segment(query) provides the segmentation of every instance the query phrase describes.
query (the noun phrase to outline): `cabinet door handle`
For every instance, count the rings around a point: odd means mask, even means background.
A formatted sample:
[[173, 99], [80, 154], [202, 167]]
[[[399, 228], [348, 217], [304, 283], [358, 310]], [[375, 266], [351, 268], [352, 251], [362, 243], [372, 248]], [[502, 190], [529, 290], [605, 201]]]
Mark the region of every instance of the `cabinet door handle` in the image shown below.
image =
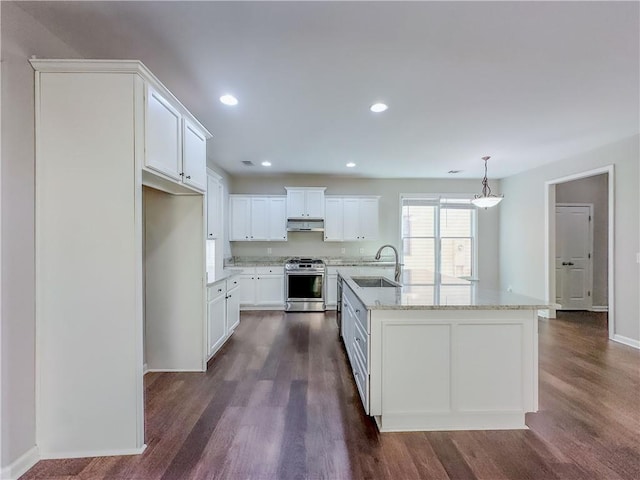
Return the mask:
[[356, 309], [355, 312], [356, 313], [360, 313], [360, 310]]
[[359, 376], [359, 372], [355, 371], [357, 372], [354, 372], [354, 376], [357, 377]]
[[182, 172], [178, 175], [180, 176], [184, 176], [184, 172]]
[[214, 235], [211, 233], [209, 233], [209, 236], [211, 237]]
[[191, 176], [186, 176], [186, 179], [191, 179]]
[[219, 287], [218, 292], [222, 292], [222, 288], [221, 290]]
[[357, 337], [355, 338], [356, 342], [360, 342], [360, 339]]

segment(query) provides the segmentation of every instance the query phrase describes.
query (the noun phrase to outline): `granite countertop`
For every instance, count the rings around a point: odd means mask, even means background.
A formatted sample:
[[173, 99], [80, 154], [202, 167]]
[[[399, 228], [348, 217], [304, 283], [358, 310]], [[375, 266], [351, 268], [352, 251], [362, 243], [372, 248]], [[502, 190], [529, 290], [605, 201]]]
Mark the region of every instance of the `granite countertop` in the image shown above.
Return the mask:
[[208, 281], [207, 286], [208, 287], [223, 281], [225, 281], [237, 276], [240, 275], [240, 271], [234, 271], [233, 269], [229, 269], [225, 268], [220, 276], [211, 281]]
[[[324, 261], [327, 266], [378, 266], [383, 267], [396, 266], [392, 257], [387, 257], [383, 256], [381, 260], [377, 261], [372, 257], [365, 256], [361, 257], [319, 257]], [[245, 267], [284, 265], [287, 260], [292, 257], [269, 256], [263, 257], [253, 256], [255, 257], [233, 257], [225, 261], [224, 268], [231, 268], [236, 267], [240, 268]]]
[[[350, 269], [339, 269], [338, 273], [361, 301], [368, 310], [513, 310], [531, 310], [551, 308], [555, 306], [546, 303], [542, 300], [508, 292], [483, 288], [480, 282], [451, 277], [440, 276], [426, 270], [413, 270], [403, 272], [403, 281], [401, 287], [359, 287], [351, 277], [368, 274]], [[412, 278], [428, 279], [433, 284], [417, 284], [405, 283]], [[392, 281], [393, 277], [381, 272], [375, 276], [383, 276]]]

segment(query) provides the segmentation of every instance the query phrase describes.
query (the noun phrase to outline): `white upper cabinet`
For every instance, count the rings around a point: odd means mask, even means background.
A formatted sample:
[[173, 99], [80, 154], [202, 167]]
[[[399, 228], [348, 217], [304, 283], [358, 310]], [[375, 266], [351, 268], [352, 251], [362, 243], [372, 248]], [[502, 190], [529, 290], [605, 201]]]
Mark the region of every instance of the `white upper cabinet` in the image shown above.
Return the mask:
[[359, 206], [360, 200], [356, 198], [345, 198], [343, 202], [343, 240], [349, 241], [352, 240], [360, 240], [360, 227]]
[[379, 233], [379, 198], [361, 198], [359, 204], [359, 210], [358, 214], [359, 218], [360, 236], [360, 240], [377, 240]]
[[145, 154], [144, 167], [200, 192], [205, 192], [207, 188], [206, 171], [206, 141], [210, 136], [171, 94], [164, 95], [148, 84], [146, 88], [145, 129]]
[[287, 199], [283, 196], [251, 195], [230, 195], [230, 241], [287, 241], [285, 204]]
[[223, 194], [222, 193], [222, 185], [218, 176], [211, 173], [207, 175], [207, 239], [214, 239], [219, 238], [222, 234], [222, 220], [223, 216], [222, 203]]
[[247, 196], [230, 195], [229, 199], [230, 219], [230, 230], [229, 241], [240, 240], [246, 241], [250, 240], [251, 228], [251, 197]]
[[324, 218], [324, 193], [325, 187], [320, 189], [310, 189], [306, 191], [306, 212], [308, 218]]
[[348, 197], [335, 197], [331, 196], [326, 198], [325, 225], [324, 241], [356, 241], [377, 240], [379, 232], [379, 198], [371, 196], [360, 197], [356, 196]]
[[327, 241], [343, 241], [343, 198], [337, 197], [326, 197], [325, 204], [325, 220], [324, 224], [325, 230], [325, 235], [324, 239]]
[[148, 87], [147, 91], [146, 114], [145, 130], [146, 134], [145, 149], [145, 166], [161, 173], [175, 180], [181, 180], [182, 168], [182, 115], [176, 108], [153, 88]]
[[279, 197], [269, 197], [269, 239], [274, 241], [279, 240], [283, 241], [287, 240], [286, 204], [286, 197], [281, 196]]
[[324, 209], [325, 205], [324, 194], [326, 187], [285, 187], [287, 194], [287, 218], [298, 219], [324, 219]]
[[267, 197], [251, 197], [251, 226], [250, 239], [256, 241], [265, 241], [269, 239], [269, 220], [268, 216], [269, 210], [269, 202]]
[[183, 182], [201, 191], [206, 191], [207, 185], [206, 162], [206, 137], [196, 125], [184, 118], [184, 143], [183, 166]]
[[306, 217], [306, 212], [305, 197], [306, 199], [305, 191], [301, 189], [295, 189], [293, 190], [287, 189], [287, 218], [301, 218]]

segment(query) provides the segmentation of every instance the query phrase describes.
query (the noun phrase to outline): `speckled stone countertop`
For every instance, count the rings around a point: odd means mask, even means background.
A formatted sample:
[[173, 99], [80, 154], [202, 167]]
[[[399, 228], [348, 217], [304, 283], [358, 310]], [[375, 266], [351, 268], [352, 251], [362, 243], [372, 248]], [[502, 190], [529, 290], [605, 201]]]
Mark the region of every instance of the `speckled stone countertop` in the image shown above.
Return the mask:
[[207, 286], [207, 287], [212, 286], [223, 281], [225, 281], [237, 276], [241, 273], [239, 271], [235, 271], [232, 269], [227, 269], [225, 268], [220, 276], [211, 281], [208, 281]]
[[[383, 256], [380, 261], [375, 260], [373, 256], [363, 256], [361, 257], [318, 257], [325, 261], [326, 266], [377, 266], [386, 267], [395, 265], [393, 257], [387, 256]], [[286, 261], [293, 257], [267, 256], [263, 257], [255, 256], [250, 257], [235, 257], [225, 260], [224, 266], [231, 268], [236, 267], [238, 268], [260, 266], [284, 265]], [[310, 256], [308, 257], [319, 258], [316, 256]]]
[[[403, 271], [402, 285], [398, 287], [359, 287], [351, 277], [364, 276], [371, 276], [364, 272], [348, 268], [337, 270], [339, 274], [368, 310], [531, 310], [553, 308], [555, 305], [550, 305], [541, 300], [513, 293], [483, 288], [479, 282], [450, 277], [440, 276], [425, 270]], [[435, 280], [431, 285], [405, 283], [408, 278], [426, 278]], [[376, 276], [383, 276], [393, 282], [393, 276], [380, 271]]]

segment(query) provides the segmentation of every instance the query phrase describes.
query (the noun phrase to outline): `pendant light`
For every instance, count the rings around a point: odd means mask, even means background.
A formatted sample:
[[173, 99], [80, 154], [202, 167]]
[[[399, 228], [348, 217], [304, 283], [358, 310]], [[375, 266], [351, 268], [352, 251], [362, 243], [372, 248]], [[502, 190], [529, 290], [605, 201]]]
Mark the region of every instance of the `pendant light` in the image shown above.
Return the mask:
[[488, 184], [487, 173], [487, 162], [490, 157], [486, 156], [481, 158], [485, 163], [485, 172], [484, 177], [482, 181], [483, 186], [481, 195], [475, 195], [473, 200], [471, 202], [476, 206], [480, 208], [487, 208], [495, 206], [503, 200], [504, 196], [502, 195], [496, 195], [491, 193], [491, 189]]

